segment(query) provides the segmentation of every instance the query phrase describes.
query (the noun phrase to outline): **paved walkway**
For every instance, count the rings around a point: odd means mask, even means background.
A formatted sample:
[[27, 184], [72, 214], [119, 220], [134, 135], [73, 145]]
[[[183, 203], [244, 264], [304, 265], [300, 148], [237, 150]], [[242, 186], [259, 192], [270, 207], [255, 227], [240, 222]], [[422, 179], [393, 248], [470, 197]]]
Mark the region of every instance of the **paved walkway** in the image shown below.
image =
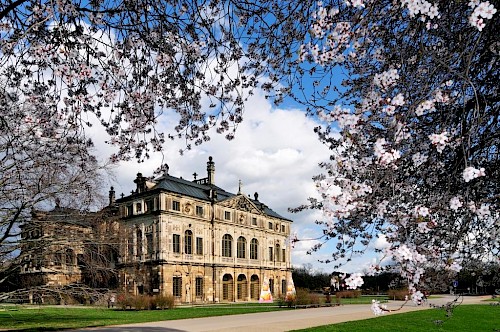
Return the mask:
[[[250, 314], [188, 319], [169, 321], [163, 321], [84, 329], [74, 331], [124, 332], [133, 332], [144, 331], [149, 332], [186, 331], [191, 332], [212, 331], [227, 332], [231, 331], [246, 332], [281, 332], [349, 321], [371, 318], [375, 317], [370, 309], [370, 305], [344, 305], [346, 306], [318, 308], [301, 309], [277, 312], [254, 313]], [[405, 312], [428, 309], [429, 305], [417, 306], [409, 302], [400, 310], [389, 314], [395, 314]], [[443, 297], [429, 300], [430, 305], [441, 305], [453, 300], [453, 296], [445, 295]], [[463, 304], [478, 304], [489, 296], [481, 297], [464, 297]], [[400, 307], [403, 302], [391, 301], [387, 304], [389, 309], [395, 309]]]

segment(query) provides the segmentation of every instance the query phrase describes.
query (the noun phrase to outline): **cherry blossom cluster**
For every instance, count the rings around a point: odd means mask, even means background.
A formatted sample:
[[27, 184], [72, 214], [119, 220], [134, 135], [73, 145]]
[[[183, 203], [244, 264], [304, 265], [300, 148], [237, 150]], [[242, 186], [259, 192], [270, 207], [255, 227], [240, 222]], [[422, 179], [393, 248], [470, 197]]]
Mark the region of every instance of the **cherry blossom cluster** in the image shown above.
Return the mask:
[[462, 175], [465, 182], [468, 182], [476, 178], [481, 177], [486, 175], [485, 173], [485, 169], [483, 168], [477, 169], [471, 166], [470, 166], [466, 168], [465, 168]]
[[425, 0], [401, 0], [401, 4], [407, 8], [411, 18], [419, 15], [425, 22], [426, 16], [430, 19], [439, 18], [439, 12], [437, 4], [433, 4]]
[[344, 279], [345, 283], [349, 289], [357, 289], [357, 288], [362, 286], [364, 282], [362, 276], [362, 274], [358, 273], [354, 273], [349, 276], [349, 277]]
[[374, 155], [377, 159], [379, 164], [385, 166], [392, 164], [396, 161], [401, 157], [401, 153], [398, 150], [392, 149], [389, 151], [386, 150], [386, 147], [388, 144], [385, 139], [386, 138], [378, 138], [374, 145]]
[[386, 89], [392, 86], [396, 83], [399, 78], [398, 70], [394, 69], [390, 69], [390, 70], [383, 72], [379, 74], [375, 74], [373, 81], [375, 85], [383, 89]]
[[384, 314], [390, 310], [387, 309], [387, 305], [383, 304], [380, 303], [380, 301], [373, 299], [372, 301], [371, 308], [372, 312], [377, 316]]
[[480, 31], [484, 29], [486, 23], [483, 19], [491, 19], [498, 10], [489, 1], [471, 0], [468, 6], [474, 9], [472, 13], [469, 17], [469, 23]]
[[429, 135], [429, 140], [430, 138], [431, 142], [436, 148], [439, 153], [442, 153], [449, 141], [448, 132], [445, 131], [439, 134], [433, 134]]

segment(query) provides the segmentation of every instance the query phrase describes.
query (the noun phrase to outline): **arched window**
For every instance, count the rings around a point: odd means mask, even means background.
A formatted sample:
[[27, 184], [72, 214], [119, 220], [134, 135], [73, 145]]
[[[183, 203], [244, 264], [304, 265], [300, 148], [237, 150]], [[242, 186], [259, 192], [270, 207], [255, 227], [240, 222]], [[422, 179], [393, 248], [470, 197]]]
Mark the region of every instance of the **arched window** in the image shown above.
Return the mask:
[[226, 234], [223, 236], [222, 243], [222, 256], [225, 257], [232, 257], [232, 236], [228, 234]]
[[191, 230], [187, 230], [185, 231], [184, 248], [184, 253], [187, 254], [192, 254], [192, 250], [193, 234]]
[[258, 240], [254, 238], [253, 238], [250, 243], [250, 259], [258, 259]]
[[237, 241], [237, 258], [246, 258], [246, 239], [242, 236], [240, 236]]

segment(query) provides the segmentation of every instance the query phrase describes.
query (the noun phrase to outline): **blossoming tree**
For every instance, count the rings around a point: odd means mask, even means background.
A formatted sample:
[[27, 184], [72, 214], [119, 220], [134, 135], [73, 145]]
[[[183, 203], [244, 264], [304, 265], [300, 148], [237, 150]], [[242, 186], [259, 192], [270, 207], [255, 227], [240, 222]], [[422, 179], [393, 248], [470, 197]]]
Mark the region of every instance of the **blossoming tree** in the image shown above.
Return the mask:
[[[389, 242], [384, 254], [397, 262], [415, 294], [426, 266], [433, 265], [456, 271], [464, 259], [498, 255], [499, 211], [499, 153], [498, 66], [499, 42], [495, 29], [498, 25], [497, 2], [480, 1], [398, 0], [260, 1], [132, 1], [8, 0], [0, 3], [0, 92], [11, 104], [0, 103], [0, 121], [7, 122], [5, 115], [13, 102], [21, 110], [18, 123], [36, 121], [41, 132], [52, 135], [55, 121], [77, 130], [84, 138], [87, 127], [97, 123], [105, 127], [111, 143], [119, 148], [113, 159], [146, 158], [153, 151], [161, 150], [167, 138], [181, 137], [188, 140], [187, 147], [210, 139], [210, 127], [232, 139], [237, 124], [242, 121], [245, 98], [256, 88], [264, 89], [279, 104], [286, 96], [304, 104], [310, 114], [324, 122], [317, 130], [320, 141], [331, 147], [332, 155], [322, 166], [326, 173], [315, 178], [320, 197], [300, 208], [318, 208], [324, 212], [324, 240], [337, 239], [338, 244], [331, 260], [339, 262], [367, 249], [375, 236], [383, 236]], [[173, 119], [178, 122], [175, 133], [158, 132], [159, 123]]]
[[[349, 260], [353, 254], [363, 253], [377, 236], [382, 236], [389, 242], [383, 252], [389, 261], [395, 262], [408, 281], [410, 289], [417, 300], [423, 294], [417, 290], [426, 279], [422, 277], [427, 266], [459, 272], [463, 259], [498, 259], [500, 222], [499, 203], [499, 161], [500, 121], [498, 91], [498, 58], [500, 50], [496, 28], [498, 24], [497, 6], [487, 1], [402, 1], [346, 1], [342, 3], [318, 2], [309, 34], [300, 50], [301, 66], [314, 80], [309, 104], [324, 124], [316, 129], [320, 139], [332, 149], [330, 161], [321, 164], [326, 173], [314, 178], [322, 199], [310, 199], [311, 204], [300, 208], [317, 208], [323, 211], [325, 219], [317, 222], [324, 227], [324, 240], [337, 239], [337, 249], [331, 257], [334, 262]], [[329, 81], [339, 66], [346, 74], [341, 87], [332, 87]]]

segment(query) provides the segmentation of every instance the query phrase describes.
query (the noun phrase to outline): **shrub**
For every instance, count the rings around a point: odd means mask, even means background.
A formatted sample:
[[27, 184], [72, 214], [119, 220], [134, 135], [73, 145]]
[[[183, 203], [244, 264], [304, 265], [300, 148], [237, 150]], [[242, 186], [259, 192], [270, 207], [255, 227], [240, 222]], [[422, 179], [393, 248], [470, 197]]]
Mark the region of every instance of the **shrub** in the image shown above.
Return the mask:
[[133, 308], [136, 310], [142, 310], [149, 309], [149, 302], [150, 302], [148, 297], [144, 295], [136, 295], [131, 298], [132, 303], [131, 303]]
[[133, 306], [132, 296], [126, 293], [121, 293], [117, 295], [116, 302], [117, 307], [122, 308], [120, 309], [124, 310]]
[[320, 302], [320, 297], [318, 293], [309, 293], [310, 303], [311, 304], [320, 304], [321, 300]]
[[175, 306], [175, 299], [173, 295], [169, 294], [165, 295], [157, 295], [153, 297], [153, 302], [154, 300], [157, 309], [173, 309]]
[[309, 292], [307, 289], [303, 288], [297, 288], [296, 291], [296, 299], [295, 301], [296, 305], [307, 305], [311, 303], [311, 300], [309, 296]]
[[359, 298], [361, 295], [361, 291], [359, 290], [344, 290], [346, 291], [342, 291], [336, 292], [336, 294], [335, 295], [337, 299], [344, 298]]
[[388, 291], [388, 298], [394, 300], [405, 300], [407, 296], [408, 298], [410, 297], [408, 289], [393, 289]]

